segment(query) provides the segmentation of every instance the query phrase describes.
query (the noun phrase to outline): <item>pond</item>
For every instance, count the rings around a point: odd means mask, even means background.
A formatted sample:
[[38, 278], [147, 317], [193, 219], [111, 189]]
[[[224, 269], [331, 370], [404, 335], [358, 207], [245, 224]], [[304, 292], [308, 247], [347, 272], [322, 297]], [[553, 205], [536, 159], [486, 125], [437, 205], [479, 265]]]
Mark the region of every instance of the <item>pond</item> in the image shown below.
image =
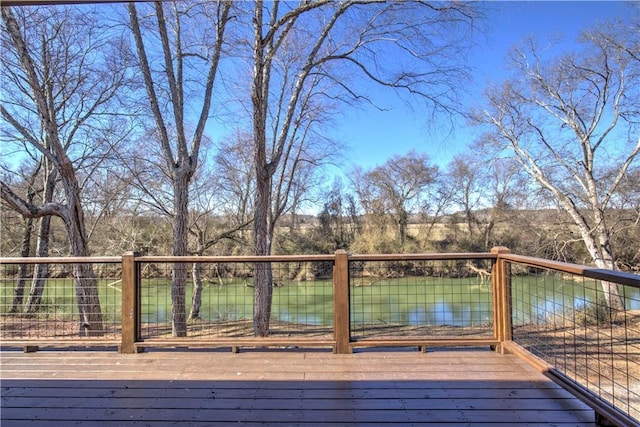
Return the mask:
[[[552, 321], [554, 317], [571, 317], [578, 313], [591, 311], [606, 307], [606, 302], [600, 281], [598, 281], [577, 276], [567, 279], [558, 274], [544, 275], [512, 276], [512, 305], [514, 313], [514, 325], [538, 322]], [[619, 290], [627, 310], [640, 310], [640, 289], [628, 286], [618, 286]]]
[[[474, 278], [452, 279], [413, 277], [381, 280], [370, 286], [351, 286], [351, 324], [368, 324], [373, 323], [410, 325], [486, 326], [492, 324], [491, 287], [487, 284], [481, 284]], [[518, 312], [517, 322], [539, 321], [556, 313], [582, 309], [596, 303], [603, 304], [603, 297], [597, 282], [588, 280], [579, 282], [554, 279], [548, 276], [513, 276], [512, 281], [512, 301], [514, 312]], [[273, 291], [272, 319], [291, 323], [324, 326], [333, 325], [333, 293], [331, 281], [296, 282], [292, 281], [279, 284]], [[222, 284], [207, 284], [203, 290], [200, 315], [204, 321], [227, 321], [251, 319], [253, 315], [253, 285], [245, 280], [231, 280]], [[166, 280], [143, 281], [143, 323], [166, 323], [170, 314], [170, 285]], [[640, 310], [640, 288], [620, 287], [628, 309]], [[191, 302], [191, 286], [187, 287], [187, 301]]]

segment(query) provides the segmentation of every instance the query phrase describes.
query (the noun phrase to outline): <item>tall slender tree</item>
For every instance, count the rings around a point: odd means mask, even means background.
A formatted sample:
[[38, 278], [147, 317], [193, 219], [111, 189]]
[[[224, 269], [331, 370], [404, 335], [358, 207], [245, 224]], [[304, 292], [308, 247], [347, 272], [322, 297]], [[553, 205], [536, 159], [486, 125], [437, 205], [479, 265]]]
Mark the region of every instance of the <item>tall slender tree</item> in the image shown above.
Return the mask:
[[[254, 247], [256, 255], [268, 255], [271, 248], [269, 214], [273, 201], [274, 176], [290, 154], [289, 148], [299, 129], [300, 119], [304, 117], [306, 94], [335, 99], [367, 99], [366, 95], [358, 93], [349, 76], [362, 76], [384, 86], [401, 90], [429, 101], [432, 108], [450, 110], [454, 105], [456, 79], [464, 73], [456, 55], [466, 32], [454, 31], [471, 21], [471, 5], [458, 3], [400, 2], [388, 2], [352, 0], [340, 2], [320, 0], [315, 2], [301, 2], [295, 5], [278, 1], [267, 3], [255, 0], [253, 10], [253, 44], [251, 93], [256, 183], [254, 227]], [[256, 263], [254, 279], [254, 333], [259, 336], [268, 336], [272, 296], [272, 275], [269, 263]], [[317, 92], [313, 88], [326, 88], [319, 81], [331, 82], [335, 85], [331, 91]], [[385, 55], [392, 51], [398, 55], [392, 62]], [[287, 73], [282, 73], [279, 66], [287, 63]], [[292, 55], [297, 59], [293, 62], [281, 60]], [[286, 79], [288, 84], [278, 84]]]
[[[173, 256], [184, 256], [188, 254], [189, 188], [199, 164], [200, 148], [213, 101], [214, 87], [224, 43], [225, 31], [230, 20], [231, 1], [203, 2], [171, 2], [155, 1], [151, 10], [146, 11], [144, 17], [150, 15], [148, 26], [144, 26], [139, 17], [138, 6], [133, 3], [128, 3], [129, 21], [135, 44], [138, 66], [143, 79], [148, 104], [154, 123], [153, 136], [160, 146], [165, 170], [170, 178], [172, 186], [173, 206], [170, 210], [173, 224]], [[174, 337], [183, 337], [187, 335], [186, 293], [187, 265], [176, 262], [173, 266], [171, 295], [172, 305], [172, 332]], [[197, 119], [193, 133], [188, 132], [189, 110], [196, 111]], [[153, 58], [163, 65], [159, 71], [155, 71], [151, 64]], [[158, 37], [160, 46], [150, 45], [148, 37]], [[151, 57], [158, 47], [159, 58]]]

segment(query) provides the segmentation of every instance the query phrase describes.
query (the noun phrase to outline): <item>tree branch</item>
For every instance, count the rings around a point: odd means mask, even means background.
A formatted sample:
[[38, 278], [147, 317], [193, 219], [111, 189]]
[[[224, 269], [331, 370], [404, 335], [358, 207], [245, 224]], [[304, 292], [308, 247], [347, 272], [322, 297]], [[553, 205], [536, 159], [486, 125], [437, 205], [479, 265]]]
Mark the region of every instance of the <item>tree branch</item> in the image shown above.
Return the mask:
[[45, 216], [52, 215], [60, 217], [64, 219], [68, 218], [68, 211], [65, 206], [59, 203], [50, 202], [39, 206], [28, 202], [16, 194], [2, 181], [0, 181], [0, 198], [19, 214], [26, 218], [39, 218]]

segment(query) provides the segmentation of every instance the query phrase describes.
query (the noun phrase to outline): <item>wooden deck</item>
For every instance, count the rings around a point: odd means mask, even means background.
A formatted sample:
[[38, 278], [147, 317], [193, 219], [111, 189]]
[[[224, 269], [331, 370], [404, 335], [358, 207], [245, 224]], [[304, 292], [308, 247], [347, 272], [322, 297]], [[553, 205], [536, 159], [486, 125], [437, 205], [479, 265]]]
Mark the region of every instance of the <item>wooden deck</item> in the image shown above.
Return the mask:
[[337, 426], [418, 426], [422, 425], [471, 426], [518, 425], [595, 426], [592, 410], [514, 356], [497, 354], [488, 350], [435, 351], [426, 353], [415, 351], [363, 351], [348, 355], [338, 355], [322, 351], [256, 350], [239, 352], [159, 350], [129, 355], [114, 352], [81, 350], [71, 351], [44, 350], [36, 353], [5, 350], [1, 354], [1, 422], [2, 427], [21, 426], [77, 426], [167, 425], [216, 426], [242, 425]]

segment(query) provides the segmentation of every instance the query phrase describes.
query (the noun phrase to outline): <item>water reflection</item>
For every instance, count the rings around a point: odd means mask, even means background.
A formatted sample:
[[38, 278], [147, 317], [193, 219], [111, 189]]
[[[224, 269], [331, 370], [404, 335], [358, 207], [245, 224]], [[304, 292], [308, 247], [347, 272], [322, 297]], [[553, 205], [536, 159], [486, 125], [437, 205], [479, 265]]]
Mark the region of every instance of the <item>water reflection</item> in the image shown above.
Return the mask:
[[460, 279], [450, 281], [450, 283], [433, 282], [407, 282], [397, 281], [368, 288], [352, 288], [351, 303], [351, 321], [354, 326], [374, 324], [388, 324], [414, 326], [428, 325], [445, 326], [484, 326], [492, 324], [491, 291], [489, 287], [479, 287], [474, 280]]
[[417, 307], [407, 314], [407, 324], [411, 326], [417, 326], [426, 324], [433, 325], [466, 326], [483, 323], [487, 323], [491, 320], [487, 304], [483, 304], [474, 307], [470, 304], [460, 304], [453, 306], [445, 302], [440, 302], [426, 306]]
[[[512, 278], [512, 304], [514, 316], [513, 321], [514, 326], [535, 322], [548, 322], [557, 320], [561, 318], [571, 318], [575, 313], [600, 307], [606, 307], [606, 301], [599, 281], [585, 279], [577, 282], [560, 280], [551, 275], [546, 276], [516, 276]], [[627, 286], [619, 286], [619, 290], [623, 298], [626, 310], [640, 310], [640, 289]]]

